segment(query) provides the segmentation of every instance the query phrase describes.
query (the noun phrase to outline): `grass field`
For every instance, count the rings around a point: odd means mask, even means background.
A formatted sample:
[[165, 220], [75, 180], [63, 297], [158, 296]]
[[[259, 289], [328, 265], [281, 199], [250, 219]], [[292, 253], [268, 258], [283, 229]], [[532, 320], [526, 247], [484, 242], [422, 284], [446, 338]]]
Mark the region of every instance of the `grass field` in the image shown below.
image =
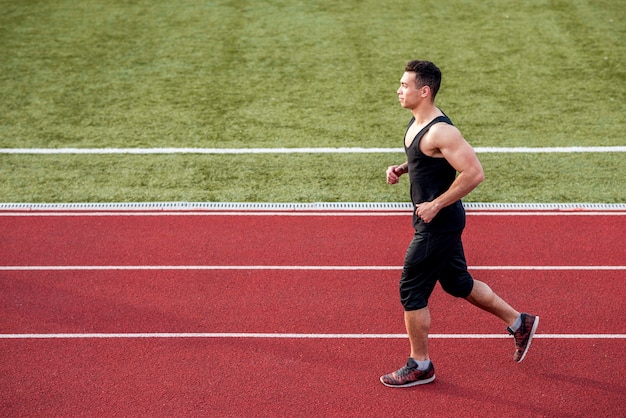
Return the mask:
[[[404, 64], [411, 58], [430, 59], [442, 68], [445, 80], [437, 102], [474, 146], [580, 146], [625, 145], [626, 59], [626, 9], [617, 1], [553, 1], [501, 2], [365, 0], [203, 1], [21, 1], [0, 0], [0, 148], [117, 147], [399, 147], [409, 113], [399, 107], [395, 93]], [[391, 188], [384, 184], [384, 170], [389, 164], [402, 162], [403, 155], [268, 155], [54, 156], [0, 155], [0, 202], [214, 201], [400, 201], [408, 199], [406, 184]], [[625, 153], [598, 154], [481, 154], [488, 180], [465, 200], [495, 202], [626, 202]]]

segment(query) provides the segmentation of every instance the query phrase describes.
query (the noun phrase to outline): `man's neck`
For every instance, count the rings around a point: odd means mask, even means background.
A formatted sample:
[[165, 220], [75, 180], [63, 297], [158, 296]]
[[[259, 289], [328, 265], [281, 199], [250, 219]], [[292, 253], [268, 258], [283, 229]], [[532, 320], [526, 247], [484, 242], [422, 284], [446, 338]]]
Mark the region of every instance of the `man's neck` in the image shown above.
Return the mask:
[[415, 123], [418, 125], [424, 125], [428, 123], [435, 118], [439, 116], [443, 116], [443, 112], [436, 107], [432, 104], [428, 104], [428, 105], [417, 108], [412, 110], [413, 115], [415, 119]]

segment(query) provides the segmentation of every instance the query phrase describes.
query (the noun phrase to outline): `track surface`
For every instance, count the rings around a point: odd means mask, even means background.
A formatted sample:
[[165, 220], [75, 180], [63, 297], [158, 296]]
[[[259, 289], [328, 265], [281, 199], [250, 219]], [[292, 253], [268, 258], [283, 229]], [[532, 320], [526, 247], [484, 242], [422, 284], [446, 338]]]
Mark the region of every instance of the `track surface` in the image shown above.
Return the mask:
[[409, 217], [401, 213], [303, 212], [36, 212], [5, 211], [0, 216], [0, 416], [621, 416], [626, 409], [624, 300], [626, 296], [626, 214], [622, 212], [520, 213], [470, 212], [464, 238], [470, 270], [518, 309], [542, 316], [538, 334], [526, 359], [520, 365], [512, 362], [513, 344], [497, 319], [436, 289], [430, 303], [433, 317], [431, 352], [438, 379], [429, 386], [395, 390], [380, 385], [378, 377], [403, 365], [409, 352], [396, 288], [403, 256], [412, 234]]

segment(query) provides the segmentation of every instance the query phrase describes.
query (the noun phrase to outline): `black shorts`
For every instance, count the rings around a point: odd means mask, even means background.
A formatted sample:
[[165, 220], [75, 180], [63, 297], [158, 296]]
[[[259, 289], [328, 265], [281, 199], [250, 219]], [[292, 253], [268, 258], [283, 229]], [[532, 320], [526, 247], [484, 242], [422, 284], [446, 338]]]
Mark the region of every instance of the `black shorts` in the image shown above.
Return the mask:
[[468, 273], [461, 237], [462, 231], [446, 232], [424, 232], [420, 231], [415, 233], [414, 237], [407, 250], [402, 274], [400, 282], [400, 296], [403, 307], [407, 311], [420, 309], [428, 306], [428, 300], [438, 280], [445, 292], [457, 297], [465, 298], [470, 294], [473, 287], [473, 277]]

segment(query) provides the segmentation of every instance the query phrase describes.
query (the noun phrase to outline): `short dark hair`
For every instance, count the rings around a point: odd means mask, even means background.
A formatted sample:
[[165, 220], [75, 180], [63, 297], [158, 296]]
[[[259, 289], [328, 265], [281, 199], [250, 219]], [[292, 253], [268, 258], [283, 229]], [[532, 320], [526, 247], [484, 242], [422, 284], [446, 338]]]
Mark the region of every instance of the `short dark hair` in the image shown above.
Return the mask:
[[416, 72], [416, 87], [429, 86], [432, 93], [433, 101], [440, 87], [442, 75], [440, 69], [433, 63], [429, 61], [419, 60], [413, 60], [408, 62], [405, 68], [406, 72]]

